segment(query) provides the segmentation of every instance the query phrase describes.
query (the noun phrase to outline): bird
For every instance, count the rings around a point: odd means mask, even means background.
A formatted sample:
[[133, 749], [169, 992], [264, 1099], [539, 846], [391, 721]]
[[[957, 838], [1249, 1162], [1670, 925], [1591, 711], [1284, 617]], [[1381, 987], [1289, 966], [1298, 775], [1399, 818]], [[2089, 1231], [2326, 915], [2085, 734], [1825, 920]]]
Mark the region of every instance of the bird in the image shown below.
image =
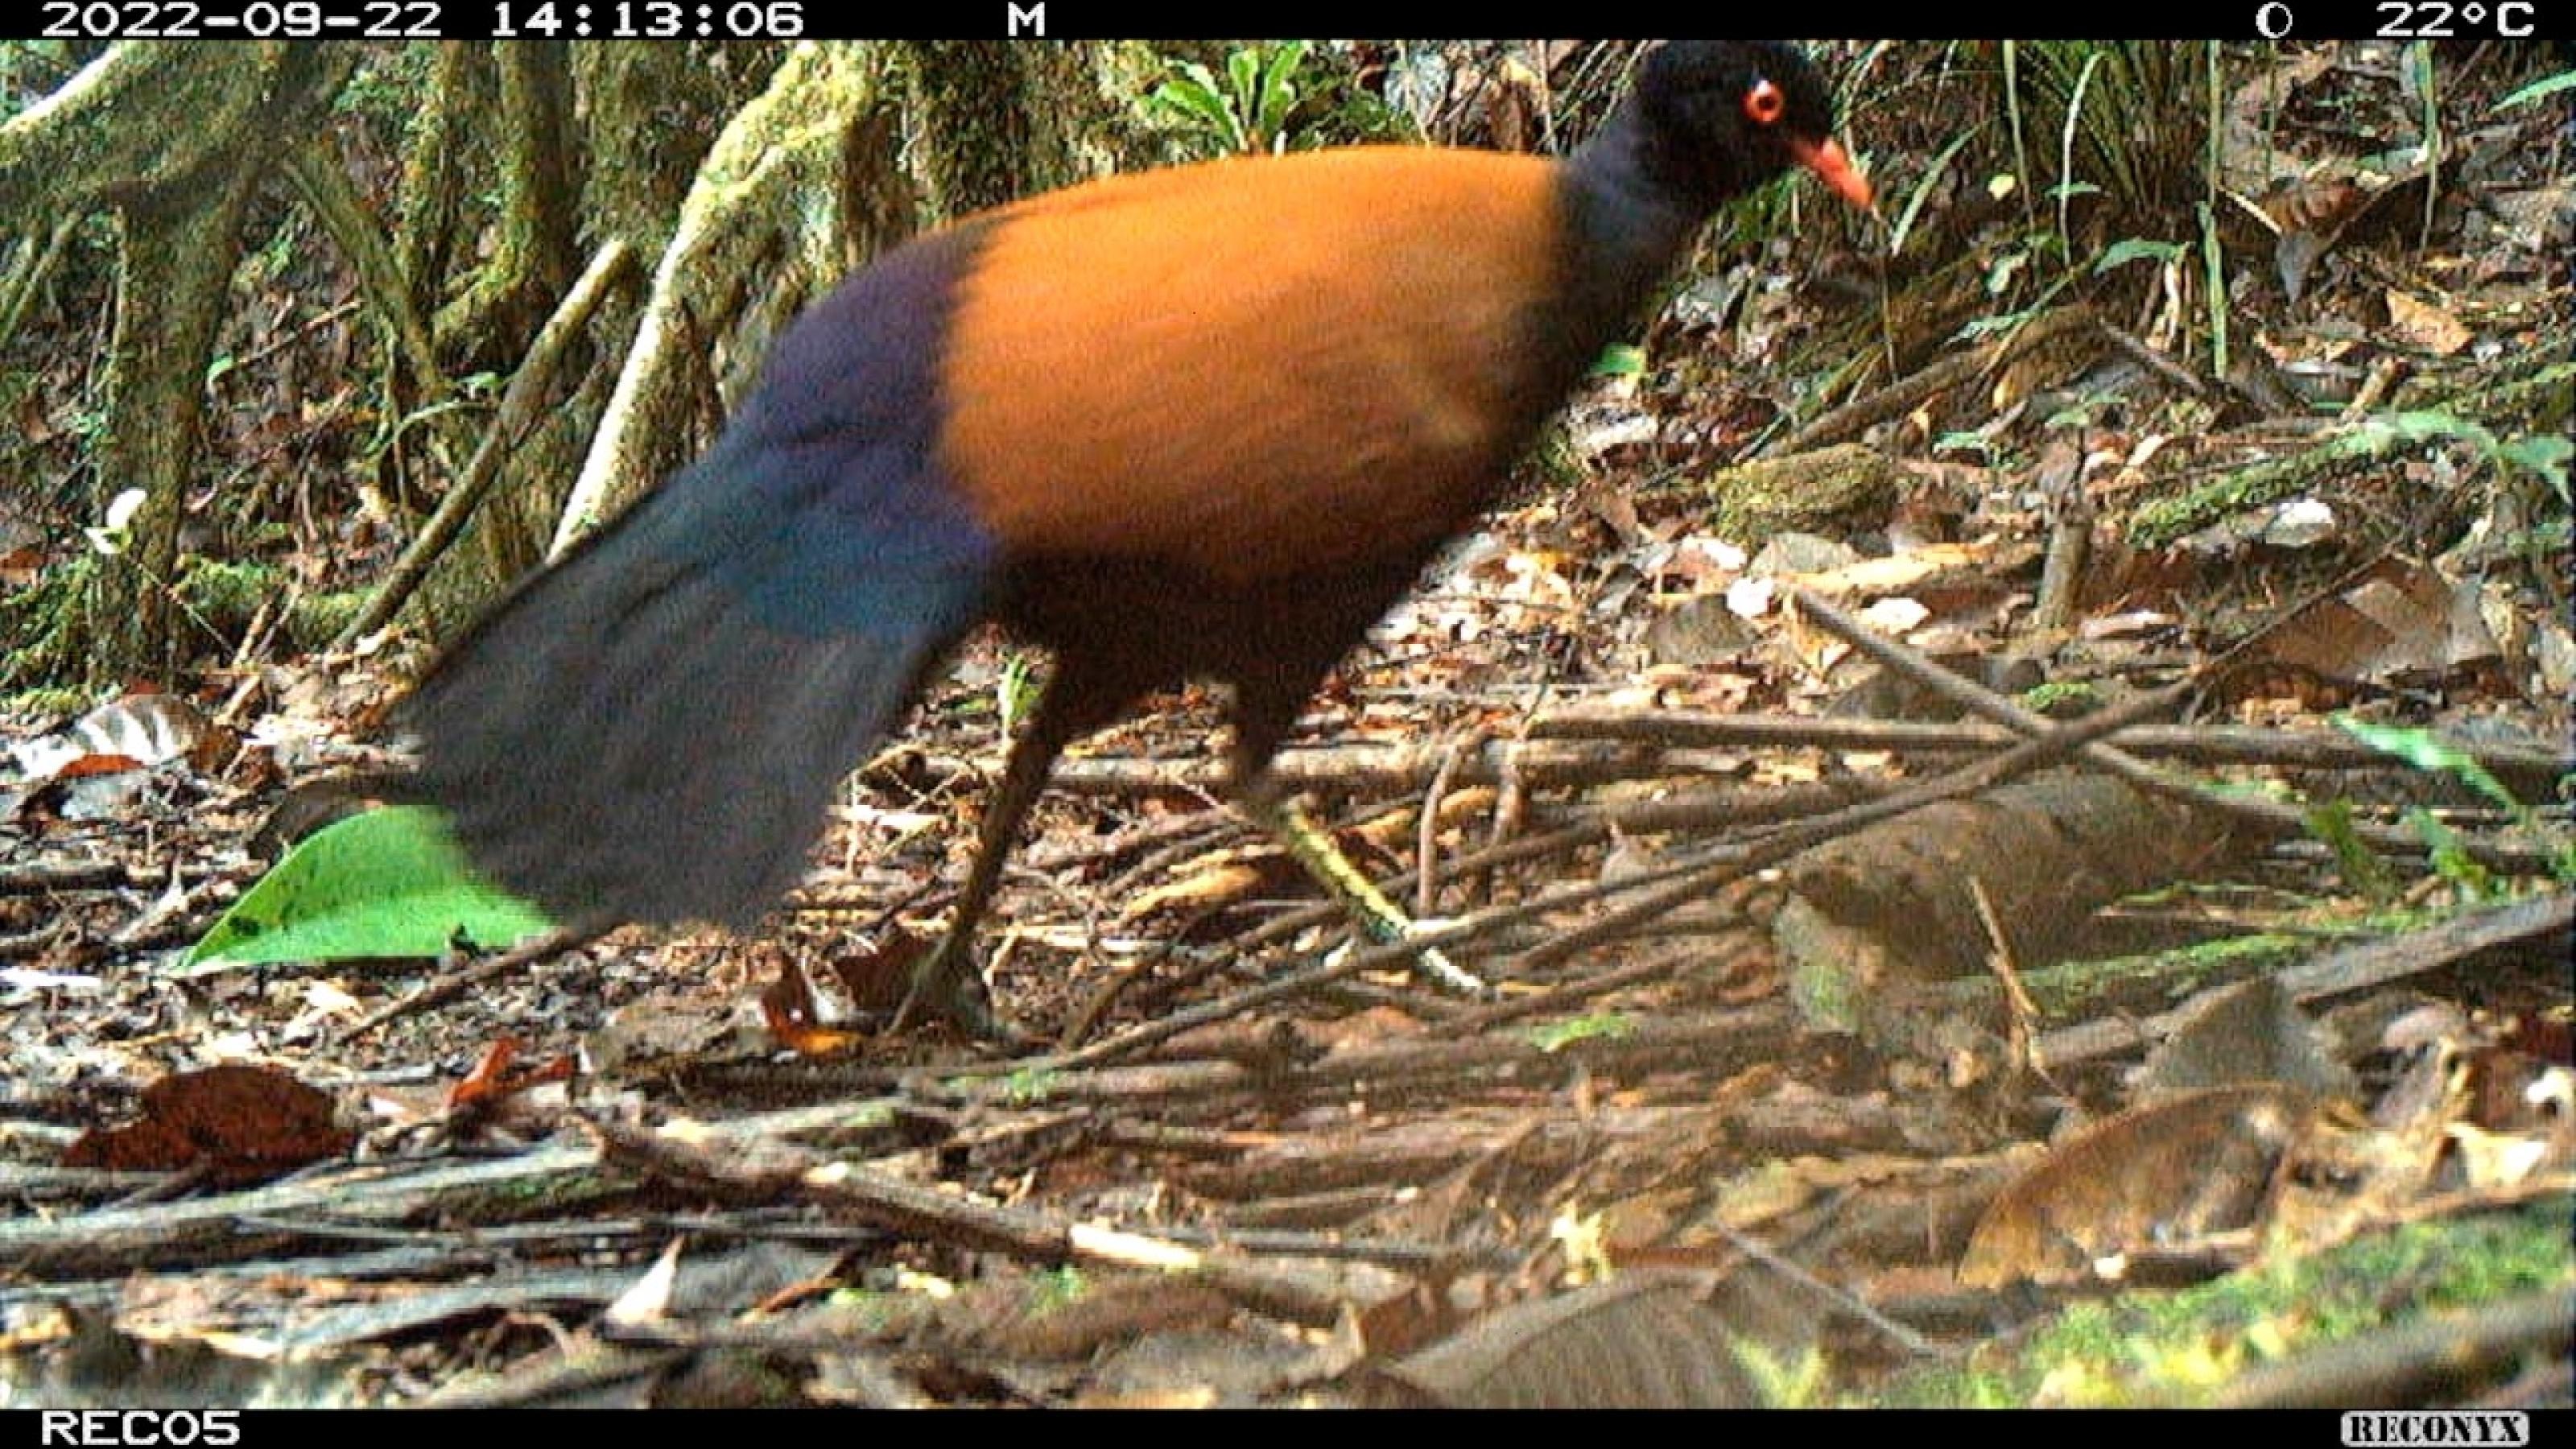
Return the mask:
[[1054, 666], [993, 794], [944, 943], [916, 965], [910, 999], [978, 1033], [993, 1029], [971, 944], [1017, 833], [1060, 751], [1161, 689], [1204, 678], [1231, 686], [1229, 788], [1259, 816], [1277, 818], [1268, 764], [1326, 675], [1496, 494], [1548, 415], [1637, 313], [1719, 204], [1797, 166], [1865, 209], [1870, 186], [1835, 139], [1830, 90], [1800, 49], [1781, 42], [1671, 41], [1645, 52], [1627, 97], [1566, 159], [1425, 146], [1363, 145], [1113, 175], [970, 216], [896, 246], [843, 281], [779, 335], [752, 390], [704, 453], [509, 593], [435, 660], [398, 714], [421, 742], [417, 789], [443, 810], [477, 871], [571, 925], [705, 921], [746, 931], [802, 874], [838, 781], [892, 728], [964, 634], [988, 620], [1051, 651]]

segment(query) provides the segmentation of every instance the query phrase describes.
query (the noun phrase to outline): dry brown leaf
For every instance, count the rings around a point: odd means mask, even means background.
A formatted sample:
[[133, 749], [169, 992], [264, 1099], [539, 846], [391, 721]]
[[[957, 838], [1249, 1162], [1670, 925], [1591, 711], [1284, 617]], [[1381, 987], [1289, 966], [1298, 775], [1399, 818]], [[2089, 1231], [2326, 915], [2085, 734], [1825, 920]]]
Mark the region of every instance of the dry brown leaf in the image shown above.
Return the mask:
[[2437, 356], [2451, 356], [2466, 347], [2474, 337], [2471, 331], [2446, 309], [2391, 287], [2385, 294], [2392, 334], [2409, 346]]
[[1121, 922], [1132, 922], [1167, 910], [1209, 908], [1246, 899], [1259, 889], [1267, 875], [1260, 865], [1236, 852], [1225, 852], [1200, 862], [1187, 876], [1142, 891], [1127, 902], [1119, 914]]
[[89, 1131], [65, 1150], [64, 1166], [131, 1171], [168, 1170], [201, 1167], [218, 1183], [236, 1185], [265, 1180], [310, 1163], [346, 1153], [355, 1137], [337, 1123], [334, 1098], [283, 1073], [259, 1066], [225, 1065], [166, 1076], [143, 1089], [143, 1117], [128, 1126]]

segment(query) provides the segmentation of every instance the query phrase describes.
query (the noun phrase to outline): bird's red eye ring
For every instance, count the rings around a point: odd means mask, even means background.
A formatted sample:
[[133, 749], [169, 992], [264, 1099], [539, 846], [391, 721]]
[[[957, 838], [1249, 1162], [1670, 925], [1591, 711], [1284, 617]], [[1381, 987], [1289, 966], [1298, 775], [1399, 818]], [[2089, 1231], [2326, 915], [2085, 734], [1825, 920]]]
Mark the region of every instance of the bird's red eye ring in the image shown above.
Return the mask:
[[1743, 102], [1744, 113], [1755, 123], [1766, 126], [1777, 123], [1784, 113], [1786, 104], [1785, 97], [1779, 88], [1767, 78], [1757, 77], [1746, 93]]

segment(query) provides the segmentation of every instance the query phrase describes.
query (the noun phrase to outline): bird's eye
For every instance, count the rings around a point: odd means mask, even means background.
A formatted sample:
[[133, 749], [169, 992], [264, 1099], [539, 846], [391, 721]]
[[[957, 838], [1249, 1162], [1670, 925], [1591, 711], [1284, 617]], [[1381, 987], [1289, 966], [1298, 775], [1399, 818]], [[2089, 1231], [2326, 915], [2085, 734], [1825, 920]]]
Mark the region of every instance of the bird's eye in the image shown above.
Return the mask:
[[1743, 107], [1746, 116], [1757, 125], [1769, 126], [1778, 122], [1784, 113], [1786, 104], [1784, 95], [1776, 85], [1766, 78], [1757, 77], [1744, 96]]

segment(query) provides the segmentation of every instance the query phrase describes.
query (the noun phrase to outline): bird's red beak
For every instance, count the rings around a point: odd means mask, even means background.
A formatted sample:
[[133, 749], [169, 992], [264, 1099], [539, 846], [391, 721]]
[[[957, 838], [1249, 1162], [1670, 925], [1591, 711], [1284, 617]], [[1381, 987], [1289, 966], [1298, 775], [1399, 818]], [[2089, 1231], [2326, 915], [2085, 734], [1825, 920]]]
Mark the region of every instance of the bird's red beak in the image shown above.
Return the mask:
[[1819, 143], [1809, 143], [1792, 138], [1790, 146], [1793, 157], [1816, 174], [1831, 190], [1853, 204], [1866, 209], [1871, 208], [1873, 195], [1869, 182], [1855, 168], [1837, 141], [1828, 138]]

